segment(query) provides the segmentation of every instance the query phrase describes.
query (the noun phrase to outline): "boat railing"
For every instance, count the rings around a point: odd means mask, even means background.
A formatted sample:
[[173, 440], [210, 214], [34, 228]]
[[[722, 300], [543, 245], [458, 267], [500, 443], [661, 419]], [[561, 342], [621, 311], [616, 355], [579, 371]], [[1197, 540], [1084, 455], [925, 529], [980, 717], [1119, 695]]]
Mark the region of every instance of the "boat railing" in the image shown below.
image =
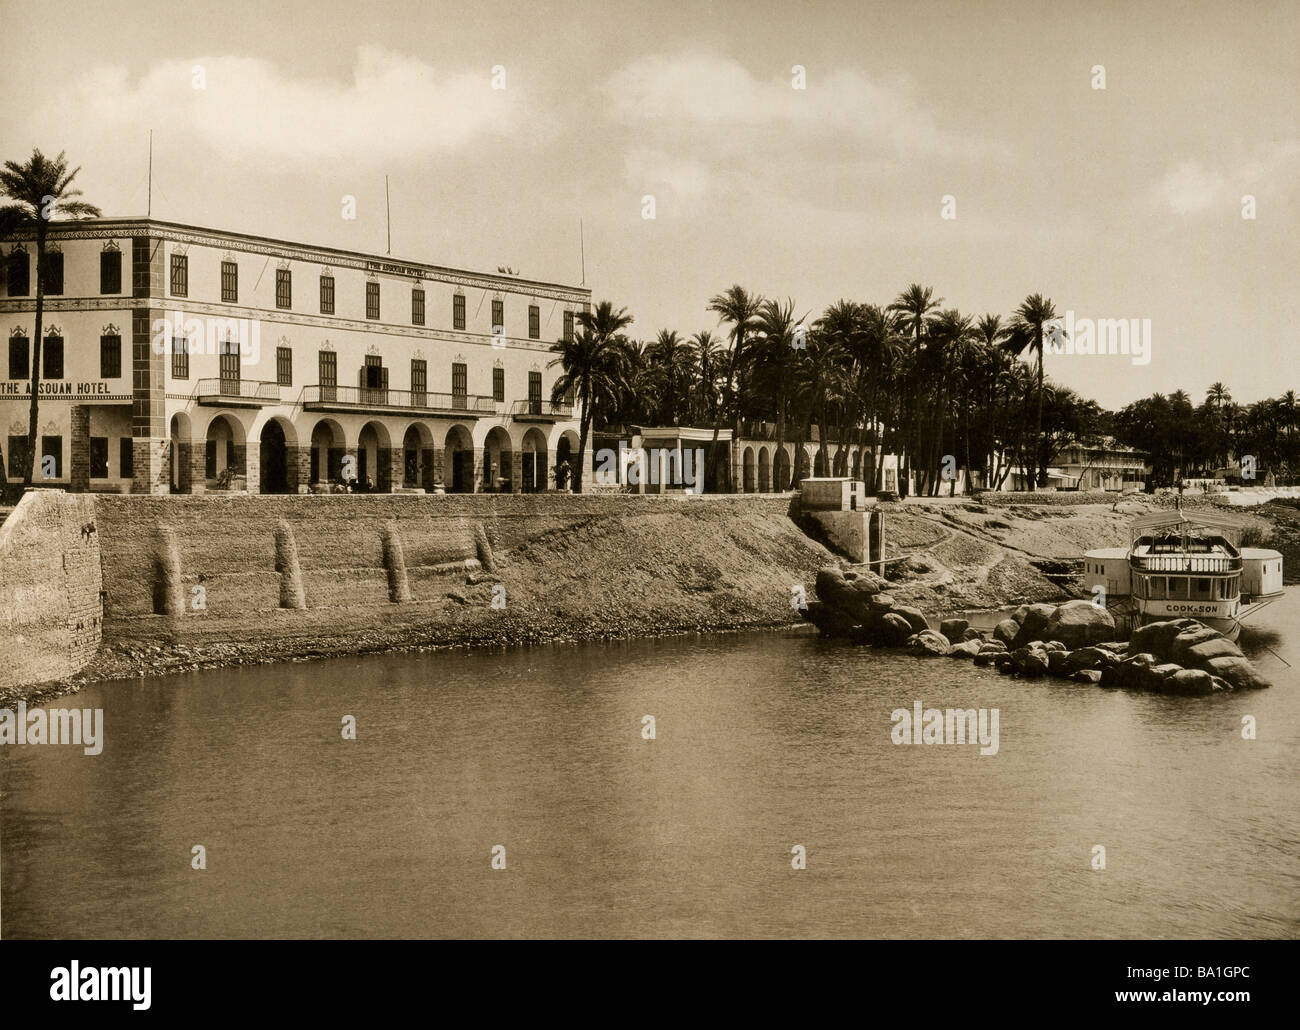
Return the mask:
[[1243, 567], [1240, 557], [1177, 554], [1179, 555], [1154, 555], [1142, 556], [1134, 555], [1131, 559], [1133, 570], [1150, 573], [1219, 574], [1239, 573]]

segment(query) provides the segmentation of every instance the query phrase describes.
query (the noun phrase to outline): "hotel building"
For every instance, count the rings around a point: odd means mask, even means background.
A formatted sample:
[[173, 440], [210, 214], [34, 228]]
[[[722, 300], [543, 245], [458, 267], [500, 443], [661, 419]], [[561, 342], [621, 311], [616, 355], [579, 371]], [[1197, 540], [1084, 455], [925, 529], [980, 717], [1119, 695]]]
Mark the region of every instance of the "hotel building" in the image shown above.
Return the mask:
[[[587, 289], [140, 218], [103, 218], [50, 224], [42, 339], [36, 483], [68, 489], [153, 493], [238, 489], [266, 493], [311, 491], [351, 477], [380, 491], [417, 490], [533, 492], [555, 487], [554, 468], [577, 455], [578, 415], [571, 402], [552, 404], [552, 342], [572, 335], [576, 315], [591, 305]], [[0, 241], [0, 315], [8, 342], [0, 363], [0, 449], [10, 481], [25, 474], [36, 288], [34, 237], [21, 234]]]

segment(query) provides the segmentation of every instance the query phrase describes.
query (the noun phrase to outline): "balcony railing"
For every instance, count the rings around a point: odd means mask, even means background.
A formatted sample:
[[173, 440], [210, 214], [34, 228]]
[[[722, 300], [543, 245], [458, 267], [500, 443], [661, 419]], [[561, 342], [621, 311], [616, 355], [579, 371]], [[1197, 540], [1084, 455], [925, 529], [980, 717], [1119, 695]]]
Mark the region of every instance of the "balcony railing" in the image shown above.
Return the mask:
[[1241, 559], [1222, 556], [1169, 555], [1158, 555], [1154, 556], [1134, 556], [1131, 560], [1132, 568], [1139, 572], [1158, 573], [1183, 573], [1226, 574], [1242, 571]]
[[491, 397], [454, 393], [441, 393], [366, 387], [333, 386], [316, 384], [303, 387], [300, 401], [305, 410], [366, 411], [391, 410], [406, 412], [447, 413], [475, 418], [495, 412], [495, 403]]
[[563, 420], [572, 419], [574, 415], [574, 408], [572, 404], [564, 403], [553, 403], [547, 400], [529, 398], [512, 402], [510, 413], [512, 417], [518, 420], [536, 419], [541, 420]]
[[197, 381], [196, 392], [199, 403], [206, 404], [243, 405], [252, 405], [275, 404], [280, 402], [280, 386], [275, 382], [226, 378], [205, 378]]

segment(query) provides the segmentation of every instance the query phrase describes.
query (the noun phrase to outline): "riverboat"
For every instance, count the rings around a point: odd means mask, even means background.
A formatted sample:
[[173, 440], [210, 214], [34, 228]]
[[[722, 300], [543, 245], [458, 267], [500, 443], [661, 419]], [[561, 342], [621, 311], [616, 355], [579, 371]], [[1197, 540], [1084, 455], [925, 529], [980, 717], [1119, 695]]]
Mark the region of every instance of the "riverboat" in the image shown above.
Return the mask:
[[1195, 618], [1235, 641], [1240, 632], [1242, 619], [1283, 594], [1282, 554], [1272, 549], [1239, 546], [1246, 523], [1240, 518], [1213, 511], [1188, 511], [1180, 509], [1136, 518], [1130, 525], [1130, 545], [1126, 548], [1104, 548], [1085, 551], [1083, 584], [1096, 597], [1104, 597], [1106, 606], [1133, 625], [1187, 617]]

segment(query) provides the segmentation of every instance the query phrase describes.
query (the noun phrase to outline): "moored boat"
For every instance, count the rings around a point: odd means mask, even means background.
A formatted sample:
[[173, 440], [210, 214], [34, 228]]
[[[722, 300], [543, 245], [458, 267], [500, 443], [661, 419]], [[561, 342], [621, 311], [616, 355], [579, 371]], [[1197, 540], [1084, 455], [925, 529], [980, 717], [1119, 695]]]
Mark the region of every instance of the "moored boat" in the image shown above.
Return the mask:
[[1275, 550], [1239, 546], [1245, 522], [1233, 516], [1210, 511], [1178, 510], [1147, 515], [1131, 522], [1131, 542], [1128, 548], [1104, 548], [1085, 551], [1083, 584], [1121, 617], [1126, 616], [1136, 625], [1185, 617], [1195, 618], [1234, 640], [1239, 634], [1243, 618], [1282, 594], [1282, 555]]

